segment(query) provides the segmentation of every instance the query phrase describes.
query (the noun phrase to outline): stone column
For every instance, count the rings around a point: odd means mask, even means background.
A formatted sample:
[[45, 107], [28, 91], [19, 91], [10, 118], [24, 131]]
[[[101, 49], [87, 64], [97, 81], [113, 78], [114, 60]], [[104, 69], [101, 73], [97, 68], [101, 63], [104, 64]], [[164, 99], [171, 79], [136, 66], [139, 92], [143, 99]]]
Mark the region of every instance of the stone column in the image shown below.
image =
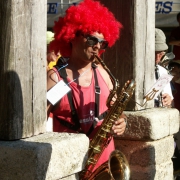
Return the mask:
[[0, 1], [0, 68], [0, 77], [1, 81], [0, 92], [0, 100], [1, 104], [0, 109], [0, 140], [12, 140], [29, 137], [41, 133], [45, 132], [46, 114], [46, 37], [46, 28], [47, 20], [46, 16], [47, 6], [47, 0], [33, 0], [29, 1], [13, 0], [9, 0], [5, 1]]
[[47, 0], [6, 0], [0, 2], [0, 77], [1, 81], [0, 90], [0, 141], [0, 156], [0, 180], [56, 180], [64, 177], [68, 177], [72, 179], [76, 179], [76, 173], [82, 170], [85, 162], [89, 143], [89, 139], [84, 134], [54, 133], [45, 133], [46, 117], [46, 37], [47, 11]]

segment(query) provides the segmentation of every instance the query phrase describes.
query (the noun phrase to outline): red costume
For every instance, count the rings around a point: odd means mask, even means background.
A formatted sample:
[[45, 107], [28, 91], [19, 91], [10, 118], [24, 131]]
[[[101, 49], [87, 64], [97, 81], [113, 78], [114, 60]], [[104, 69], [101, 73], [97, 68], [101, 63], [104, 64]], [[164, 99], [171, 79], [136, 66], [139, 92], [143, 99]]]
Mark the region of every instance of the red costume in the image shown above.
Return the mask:
[[[90, 35], [95, 32], [102, 33], [105, 40], [109, 42], [108, 46], [111, 47], [119, 37], [120, 31], [122, 25], [116, 20], [114, 16], [105, 6], [101, 5], [99, 1], [88, 0], [84, 0], [76, 6], [72, 6], [68, 8], [64, 17], [60, 17], [53, 28], [55, 34], [54, 39], [50, 44], [50, 49], [60, 53], [64, 57], [71, 57], [72, 49], [72, 42], [78, 34], [83, 35], [89, 34]], [[74, 104], [83, 133], [87, 133], [93, 123], [94, 119], [95, 105], [95, 80], [93, 75], [90, 86], [86, 87], [80, 87], [76, 82], [69, 83], [72, 90], [72, 96]], [[71, 111], [68, 100], [66, 94], [61, 100], [59, 108], [53, 112], [54, 123], [53, 126], [53, 130], [57, 132], [78, 132], [73, 130], [62, 125], [62, 120], [60, 125], [59, 119], [64, 120], [68, 122], [72, 123]], [[103, 78], [99, 72], [97, 67], [96, 71], [101, 92], [100, 94], [99, 113], [100, 114], [107, 110], [106, 101], [109, 94], [109, 89]], [[111, 142], [105, 150], [96, 165], [96, 168], [100, 164], [106, 161], [109, 157], [110, 152], [114, 149], [114, 144], [112, 139]], [[89, 136], [91, 140], [97, 128], [96, 127]], [[102, 53], [103, 50], [99, 50], [99, 54]], [[99, 126], [101, 122], [99, 122], [98, 125]], [[69, 79], [66, 80], [70, 81]]]
[[[86, 87], [83, 87], [76, 84], [78, 83], [72, 82], [70, 84], [71, 89], [73, 96], [73, 100], [79, 119], [81, 127], [83, 133], [87, 133], [93, 124], [95, 116], [94, 117], [95, 101], [95, 85], [94, 76], [93, 74], [92, 80], [90, 86]], [[60, 103], [59, 108], [52, 112], [53, 114], [53, 131], [56, 132], [69, 132], [74, 133], [76, 132], [64, 126], [60, 123], [59, 119], [66, 121], [72, 124], [73, 124], [71, 117], [71, 110], [68, 99], [67, 95], [65, 95], [60, 101]], [[106, 101], [108, 96], [110, 92], [107, 85], [104, 80], [97, 68], [96, 67], [96, 71], [100, 88], [104, 90], [100, 92], [100, 101], [99, 114], [101, 114], [105, 111], [107, 110]], [[114, 149], [114, 145], [113, 138], [110, 143], [103, 153], [95, 167], [96, 168], [97, 167], [106, 161], [107, 161], [110, 154]], [[98, 129], [102, 121], [100, 121], [90, 135], [90, 139], [94, 137], [93, 136]], [[57, 73], [59, 80], [63, 80], [62, 79], [59, 75], [59, 73]], [[68, 80], [67, 78], [68, 82], [70, 82], [69, 78]]]

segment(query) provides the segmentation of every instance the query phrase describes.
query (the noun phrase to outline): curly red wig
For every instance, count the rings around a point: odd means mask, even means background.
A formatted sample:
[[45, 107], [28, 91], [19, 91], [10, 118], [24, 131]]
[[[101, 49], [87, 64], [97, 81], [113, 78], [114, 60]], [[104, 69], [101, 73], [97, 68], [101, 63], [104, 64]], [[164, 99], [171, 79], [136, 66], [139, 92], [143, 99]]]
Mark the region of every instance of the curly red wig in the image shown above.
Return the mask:
[[66, 14], [64, 17], [60, 17], [58, 21], [55, 22], [54, 29], [55, 36], [53, 37], [55, 38], [50, 44], [50, 49], [55, 51], [56, 52], [60, 51], [60, 54], [65, 57], [69, 57], [71, 54], [71, 40], [76, 36], [77, 32], [81, 32], [85, 34], [91, 34], [94, 32], [98, 32], [103, 34], [105, 39], [109, 42], [109, 47], [111, 47], [119, 37], [120, 33], [120, 30], [122, 27], [121, 23], [117, 21], [112, 13], [105, 7], [97, 1], [89, 0], [84, 0], [76, 6], [72, 6], [70, 7], [66, 10]]

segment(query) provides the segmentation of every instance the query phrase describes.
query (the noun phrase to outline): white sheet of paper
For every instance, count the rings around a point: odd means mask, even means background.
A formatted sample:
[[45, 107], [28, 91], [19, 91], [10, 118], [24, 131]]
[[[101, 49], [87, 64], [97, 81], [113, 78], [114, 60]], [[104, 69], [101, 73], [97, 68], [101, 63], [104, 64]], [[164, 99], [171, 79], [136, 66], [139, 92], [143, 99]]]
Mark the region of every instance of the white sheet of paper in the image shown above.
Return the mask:
[[154, 91], [155, 95], [153, 99], [155, 99], [160, 93], [167, 84], [170, 83], [170, 82], [172, 79], [174, 77], [168, 74], [162, 74], [156, 82], [146, 94], [145, 96], [147, 96], [149, 94], [153, 94]]
[[63, 80], [60, 80], [58, 83], [47, 92], [47, 98], [49, 102], [53, 105], [54, 105], [65, 95], [72, 89], [68, 88], [70, 87], [66, 85]]

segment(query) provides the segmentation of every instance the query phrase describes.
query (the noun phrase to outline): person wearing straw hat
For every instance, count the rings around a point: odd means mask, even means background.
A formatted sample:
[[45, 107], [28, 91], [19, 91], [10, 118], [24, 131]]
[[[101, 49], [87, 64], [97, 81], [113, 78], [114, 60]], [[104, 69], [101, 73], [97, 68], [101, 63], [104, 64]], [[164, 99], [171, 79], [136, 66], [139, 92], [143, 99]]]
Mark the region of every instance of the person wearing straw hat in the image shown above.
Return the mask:
[[[166, 52], [168, 49], [168, 47], [166, 43], [166, 38], [164, 32], [160, 29], [156, 28], [155, 31], [155, 65], [159, 70], [159, 74], [169, 74], [169, 73], [174, 76], [174, 80], [178, 81], [180, 70], [176, 65], [177, 65], [177, 61], [175, 65], [174, 62], [174, 60], [168, 61], [170, 62], [168, 66], [169, 67], [165, 69], [165, 68], [157, 64], [161, 64], [161, 61], [166, 53]], [[172, 105], [173, 107], [178, 104], [179, 104], [180, 101], [178, 101], [179, 98], [177, 99], [172, 92], [172, 88], [171, 83], [172, 85], [171, 81], [170, 83], [166, 85], [167, 86], [163, 89], [163, 93], [165, 93], [167, 101], [166, 105]], [[174, 177], [177, 180], [179, 179], [178, 175], [175, 174], [178, 174], [180, 166], [179, 164], [180, 156], [179, 151], [177, 145], [178, 140], [175, 135], [174, 139], [175, 141], [175, 145], [174, 154], [172, 158], [173, 165], [174, 171]], [[162, 97], [164, 97], [164, 94], [162, 94]]]
[[[168, 48], [167, 44], [166, 43], [166, 38], [164, 33], [161, 29], [155, 28], [155, 76], [156, 80], [158, 80], [160, 76], [164, 74], [168, 74], [167, 70], [163, 67], [159, 65], [164, 55], [165, 55]], [[164, 107], [171, 107], [173, 99], [173, 97], [171, 89], [170, 83], [165, 86], [165, 87], [162, 91], [158, 99], [155, 99], [155, 107], [163, 106]]]

